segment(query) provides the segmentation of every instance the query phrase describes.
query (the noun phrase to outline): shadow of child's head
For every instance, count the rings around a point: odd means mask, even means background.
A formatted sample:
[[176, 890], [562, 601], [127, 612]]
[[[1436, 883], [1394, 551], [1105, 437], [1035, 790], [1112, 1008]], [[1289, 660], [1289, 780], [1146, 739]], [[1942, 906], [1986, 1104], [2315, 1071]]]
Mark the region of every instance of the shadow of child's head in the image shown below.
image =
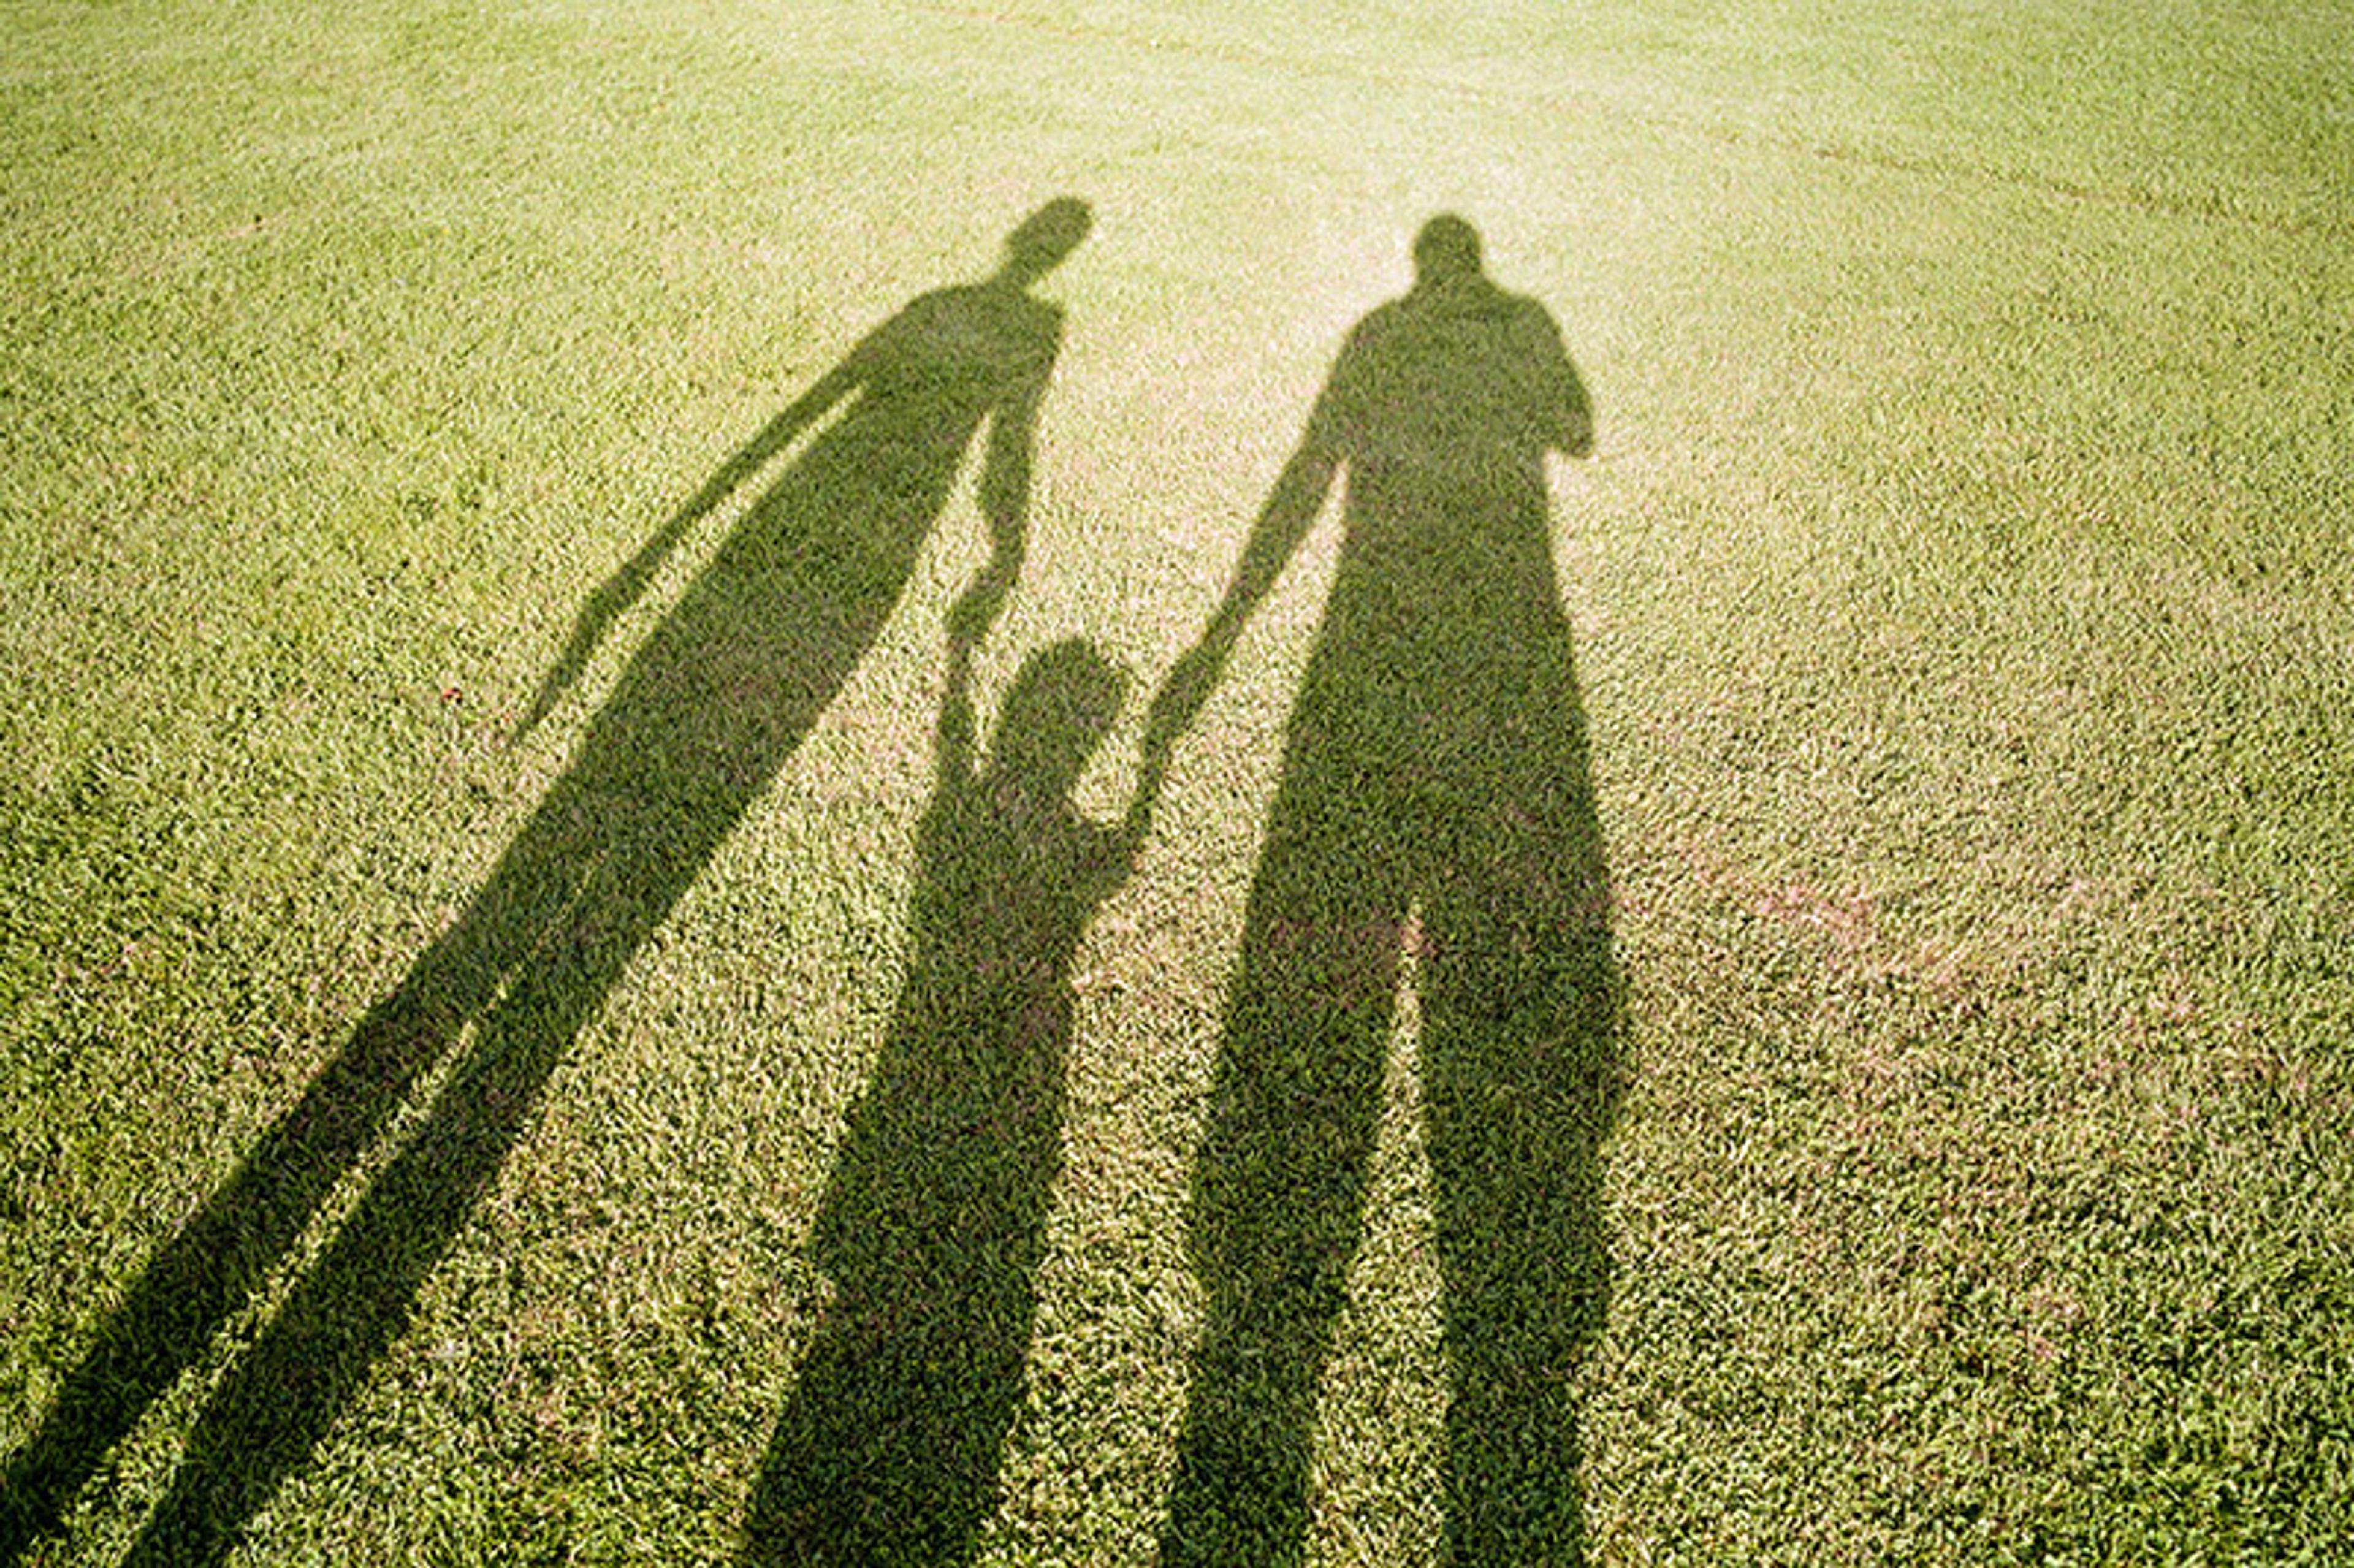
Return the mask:
[[994, 771], [1025, 797], [1044, 802], [1065, 798], [1118, 718], [1125, 699], [1127, 678], [1087, 641], [1072, 638], [1039, 651], [1026, 661], [1005, 697], [993, 746]]

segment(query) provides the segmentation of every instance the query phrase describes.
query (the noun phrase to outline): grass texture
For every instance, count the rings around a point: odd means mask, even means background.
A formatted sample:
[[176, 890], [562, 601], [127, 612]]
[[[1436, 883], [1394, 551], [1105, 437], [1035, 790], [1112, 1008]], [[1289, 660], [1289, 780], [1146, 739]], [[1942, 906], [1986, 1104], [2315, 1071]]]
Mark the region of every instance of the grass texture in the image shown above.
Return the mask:
[[2354, 12], [2342, 4], [1355, 5], [523, 0], [505, 5], [29, 0], [8, 13], [0, 89], [0, 1563], [2337, 1563], [2354, 1537]]

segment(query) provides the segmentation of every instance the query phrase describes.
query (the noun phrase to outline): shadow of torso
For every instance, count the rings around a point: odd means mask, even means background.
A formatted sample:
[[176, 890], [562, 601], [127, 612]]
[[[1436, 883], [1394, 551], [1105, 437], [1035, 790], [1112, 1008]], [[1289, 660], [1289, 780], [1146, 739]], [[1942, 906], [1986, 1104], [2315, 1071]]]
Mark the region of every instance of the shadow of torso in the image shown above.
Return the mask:
[[[1583, 416], [1584, 397], [1543, 310], [1472, 277], [1382, 307], [1352, 335], [1309, 439], [1326, 446], [1345, 471], [1344, 536], [1326, 612], [1292, 719], [1287, 779], [1347, 766], [1369, 798], [1347, 809], [1404, 814], [1439, 836], [1400, 835], [1395, 853], [1411, 862], [1420, 843], [1441, 854], [1465, 811], [1483, 819], [1521, 777], [1582, 785], [1585, 772], [1574, 653], [1554, 575], [1545, 455]], [[1317, 760], [1330, 747], [1359, 753], [1361, 766]]]
[[844, 364], [859, 388], [854, 401], [752, 506], [632, 662], [586, 736], [575, 771], [581, 789], [645, 796], [649, 766], [659, 770], [657, 789], [712, 800], [729, 823], [751, 792], [764, 787], [879, 634], [953, 485], [978, 429], [993, 411], [1028, 406], [1051, 368], [1060, 336], [1060, 311], [1018, 290], [986, 282], [923, 295], [862, 344]]
[[1618, 987], [1575, 656], [1553, 561], [1546, 454], [1583, 455], [1591, 442], [1588, 403], [1548, 313], [1472, 273], [1427, 285], [1373, 313], [1351, 336], [1246, 556], [1246, 571], [1272, 579], [1264, 541], [1297, 540], [1336, 471], [1347, 476], [1340, 558], [1287, 731], [1284, 762], [1252, 891], [1194, 1189], [1193, 1242], [1210, 1298], [1161, 1552], [1169, 1564], [1297, 1562], [1309, 1527], [1310, 1462], [1323, 1369], [1360, 1237], [1399, 995], [1412, 975], [1449, 1385], [1444, 1476], [1448, 1552], [1459, 1563], [1574, 1563], [1583, 1552], [1570, 1375], [1600, 1319], [1607, 1265], [1600, 1230], [1598, 1143], [1615, 1102]]
[[[430, 945], [233, 1177], [157, 1257], [14, 1475], [27, 1477], [35, 1529], [266, 1272], [292, 1248], [313, 1209], [382, 1131], [419, 1080], [477, 1023], [422, 1119], [197, 1418], [181, 1467], [128, 1560], [176, 1565], [214, 1560], [311, 1448], [407, 1321], [418, 1292], [521, 1134], [551, 1072], [641, 948], [769, 786], [889, 620], [975, 436], [986, 422], [1007, 527], [1018, 529], [1033, 411], [1058, 347], [1061, 313], [1005, 277], [921, 296], [858, 345], [796, 409], [842, 408], [745, 514], [630, 661], [560, 778], [527, 820], [464, 915]], [[705, 490], [714, 499], [783, 446], [783, 437], [754, 442]], [[790, 412], [770, 429], [800, 430]]]
[[1000, 1453], [1021, 1396], [1050, 1194], [1061, 1165], [1066, 1065], [1076, 999], [1070, 967], [1089, 919], [1133, 863], [1134, 836], [1086, 821], [1067, 801], [1014, 789], [1001, 772], [949, 771], [923, 825], [909, 972], [868, 1092], [854, 1109], [812, 1238], [813, 1256], [836, 1286], [777, 1431], [747, 1527], [751, 1563], [963, 1563], [996, 1501]]

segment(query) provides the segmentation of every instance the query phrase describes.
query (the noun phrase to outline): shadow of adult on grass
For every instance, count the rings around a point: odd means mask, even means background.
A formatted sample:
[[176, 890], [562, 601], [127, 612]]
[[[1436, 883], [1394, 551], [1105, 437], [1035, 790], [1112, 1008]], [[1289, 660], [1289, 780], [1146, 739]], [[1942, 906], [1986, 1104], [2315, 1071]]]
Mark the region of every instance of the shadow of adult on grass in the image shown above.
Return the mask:
[[1028, 291], [1086, 236], [1087, 207], [1067, 197], [1034, 213], [1010, 236], [1003, 267], [986, 281], [924, 294], [866, 339], [736, 455], [594, 600], [534, 714], [542, 714], [680, 537], [771, 461], [818, 431], [743, 517], [630, 662], [556, 782], [462, 917], [427, 950], [233, 1175], [154, 1258], [69, 1378], [38, 1432], [8, 1463], [0, 1560], [14, 1561], [57, 1522], [105, 1457], [299, 1240], [326, 1194], [370, 1150], [419, 1079], [458, 1053], [429, 1107], [250, 1350], [232, 1365], [198, 1419], [173, 1482], [130, 1560], [186, 1565], [215, 1560], [316, 1443], [409, 1318], [420, 1282], [443, 1257], [522, 1131], [550, 1074], [636, 954], [773, 779], [889, 619], [975, 434], [989, 428], [980, 494], [991, 549], [962, 611], [973, 628], [991, 623], [1021, 567], [1036, 410], [1060, 346], [1061, 312]]
[[1572, 1374], [1605, 1313], [1607, 1261], [1598, 1216], [1598, 1144], [1615, 1112], [1619, 995], [1578, 680], [1551, 552], [1545, 458], [1591, 449], [1590, 405], [1547, 312], [1490, 281], [1470, 225], [1440, 216], [1416, 240], [1416, 285], [1355, 327], [1255, 529], [1214, 621], [1156, 700], [1150, 733], [1161, 744], [1199, 711], [1249, 615], [1274, 586], [1345, 469], [1344, 540], [1322, 622], [1289, 720], [1282, 773], [1252, 889], [1193, 1189], [1193, 1247], [1209, 1298], [1161, 1551], [1168, 1564], [1295, 1563], [1305, 1550], [1317, 1394], [1362, 1224], [1386, 1056], [1409, 950], [1418, 972], [1420, 1052], [1449, 1382], [1443, 1477], [1447, 1549], [1458, 1564], [1574, 1563], [1585, 1554]]
[[1123, 821], [1108, 828], [1078, 814], [1068, 794], [1120, 709], [1121, 680], [1089, 644], [1064, 641], [1028, 659], [1007, 696], [988, 765], [976, 764], [968, 641], [956, 636], [938, 733], [937, 789], [921, 828], [911, 967], [871, 1086], [855, 1109], [814, 1234], [813, 1252], [835, 1287], [777, 1427], [748, 1522], [748, 1561], [754, 1564], [961, 1563], [995, 1505], [1002, 1440], [1020, 1401], [1051, 1186], [1059, 1169], [1076, 949], [1097, 908], [1132, 870], [1161, 773], [1149, 758]]

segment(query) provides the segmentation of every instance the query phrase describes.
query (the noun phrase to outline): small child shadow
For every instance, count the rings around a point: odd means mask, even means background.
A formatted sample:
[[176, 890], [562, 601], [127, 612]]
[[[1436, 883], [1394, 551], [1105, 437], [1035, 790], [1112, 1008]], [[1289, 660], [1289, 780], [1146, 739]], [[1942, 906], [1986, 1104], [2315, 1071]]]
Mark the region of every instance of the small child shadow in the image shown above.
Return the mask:
[[954, 639], [938, 739], [938, 786], [920, 831], [909, 971], [871, 1085], [855, 1108], [814, 1231], [812, 1252], [835, 1287], [776, 1430], [748, 1520], [748, 1561], [756, 1564], [970, 1561], [978, 1531], [994, 1510], [1002, 1441], [1020, 1402], [1050, 1191], [1059, 1170], [1076, 948], [1097, 909], [1134, 867], [1160, 770], [1148, 763], [1124, 821], [1107, 826], [1079, 813], [1069, 792], [1121, 709], [1123, 677], [1087, 642], [1066, 641], [1032, 655], [1011, 686], [987, 762], [976, 758], [968, 642]]

